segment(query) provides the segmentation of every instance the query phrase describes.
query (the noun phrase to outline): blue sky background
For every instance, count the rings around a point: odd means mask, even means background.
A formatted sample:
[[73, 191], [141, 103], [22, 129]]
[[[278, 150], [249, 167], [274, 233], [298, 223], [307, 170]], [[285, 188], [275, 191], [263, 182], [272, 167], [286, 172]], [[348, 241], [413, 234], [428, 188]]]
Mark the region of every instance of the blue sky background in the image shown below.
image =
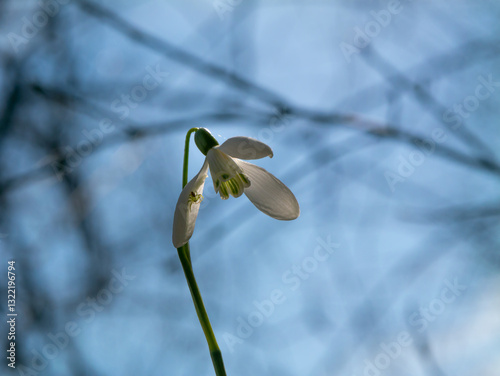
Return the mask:
[[[301, 216], [293, 222], [276, 221], [260, 212], [244, 197], [221, 201], [208, 178], [191, 248], [193, 266], [229, 375], [343, 376], [380, 375], [496, 375], [498, 368], [500, 310], [498, 233], [500, 166], [498, 121], [500, 93], [498, 3], [494, 1], [305, 1], [54, 1], [5, 1], [0, 7], [0, 252], [2, 263], [2, 314], [7, 317], [7, 260], [16, 260], [17, 302], [16, 370], [11, 370], [3, 359], [0, 374], [73, 375], [214, 375], [209, 354], [171, 237], [174, 207], [181, 190], [182, 160], [185, 134], [190, 127], [208, 127], [220, 143], [233, 136], [249, 136], [271, 145], [275, 157], [255, 161], [289, 186], [301, 205]], [[205, 158], [191, 143], [189, 177], [197, 173]], [[1, 341], [7, 350], [7, 320], [0, 320]]]

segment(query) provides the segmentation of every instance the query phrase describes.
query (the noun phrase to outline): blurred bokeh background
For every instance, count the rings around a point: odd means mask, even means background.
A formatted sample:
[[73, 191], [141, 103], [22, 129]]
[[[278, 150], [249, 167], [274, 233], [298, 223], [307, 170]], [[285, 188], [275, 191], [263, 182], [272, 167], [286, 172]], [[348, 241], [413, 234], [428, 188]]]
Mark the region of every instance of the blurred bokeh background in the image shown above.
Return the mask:
[[[500, 364], [500, 264], [499, 251], [500, 181], [499, 126], [500, 104], [500, 3], [496, 1], [276, 1], [233, 0], [169, 1], [7, 0], [0, 2], [0, 216], [1, 343], [4, 356], [7, 349], [7, 260], [16, 260], [16, 370], [2, 357], [0, 375], [214, 375], [210, 357], [171, 238], [174, 207], [181, 189], [182, 157], [186, 130], [198, 126], [208, 127], [220, 142], [237, 135], [253, 137], [272, 146], [275, 158], [255, 161], [290, 186], [301, 206], [301, 216], [293, 222], [276, 221], [259, 212], [245, 197], [221, 201], [208, 180], [191, 247], [194, 270], [230, 375], [318, 376], [405, 375], [498, 375]], [[191, 144], [190, 178], [200, 169], [204, 156]]]

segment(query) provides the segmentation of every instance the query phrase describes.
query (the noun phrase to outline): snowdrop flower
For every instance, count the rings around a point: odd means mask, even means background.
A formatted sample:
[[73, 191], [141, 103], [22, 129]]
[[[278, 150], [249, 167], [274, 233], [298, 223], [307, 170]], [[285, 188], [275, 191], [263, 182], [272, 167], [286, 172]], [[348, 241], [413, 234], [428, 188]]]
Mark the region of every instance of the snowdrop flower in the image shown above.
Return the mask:
[[177, 249], [187, 243], [193, 233], [200, 205], [203, 198], [202, 193], [209, 168], [215, 189], [225, 201], [230, 195], [236, 198], [244, 193], [248, 198], [259, 210], [275, 219], [284, 220], [292, 220], [297, 218], [300, 213], [299, 205], [293, 193], [278, 179], [262, 168], [242, 160], [258, 159], [266, 157], [273, 157], [273, 152], [269, 146], [255, 139], [244, 137], [238, 137], [230, 138], [220, 145], [206, 128], [199, 128], [195, 134], [195, 143], [206, 158], [200, 171], [182, 190], [175, 209], [173, 228], [173, 244]]

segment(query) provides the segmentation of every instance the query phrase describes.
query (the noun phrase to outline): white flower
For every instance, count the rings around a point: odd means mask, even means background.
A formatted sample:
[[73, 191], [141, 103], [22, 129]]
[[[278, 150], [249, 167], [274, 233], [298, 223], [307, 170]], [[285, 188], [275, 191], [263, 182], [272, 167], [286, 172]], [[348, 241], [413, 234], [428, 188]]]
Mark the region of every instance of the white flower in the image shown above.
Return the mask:
[[297, 218], [300, 213], [299, 205], [293, 193], [278, 179], [262, 168], [242, 160], [259, 159], [268, 156], [272, 158], [273, 153], [270, 147], [260, 141], [246, 137], [235, 137], [227, 140], [223, 144], [211, 147], [206, 153], [206, 158], [200, 171], [184, 188], [180, 195], [175, 210], [173, 228], [173, 245], [178, 248], [187, 243], [193, 233], [200, 205], [203, 198], [202, 194], [207, 173], [209, 168], [213, 181], [215, 190], [225, 201], [229, 196], [238, 197], [244, 193], [257, 208], [273, 218], [281, 220], [292, 220]]

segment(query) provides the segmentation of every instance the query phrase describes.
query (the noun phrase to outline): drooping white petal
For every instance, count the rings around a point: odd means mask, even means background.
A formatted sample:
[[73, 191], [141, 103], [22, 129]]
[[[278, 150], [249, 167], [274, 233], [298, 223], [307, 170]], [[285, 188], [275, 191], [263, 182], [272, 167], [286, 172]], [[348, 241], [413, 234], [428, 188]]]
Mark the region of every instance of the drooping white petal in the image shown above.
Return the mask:
[[281, 220], [292, 220], [297, 218], [300, 214], [300, 207], [294, 195], [281, 181], [261, 167], [239, 160], [235, 160], [249, 179], [251, 184], [244, 192], [251, 202], [260, 210], [273, 218]]
[[247, 137], [234, 137], [228, 139], [218, 147], [219, 150], [227, 154], [232, 157], [246, 160], [257, 159], [263, 158], [268, 156], [271, 158], [273, 157], [273, 153], [271, 148], [267, 145], [255, 139]]
[[197, 216], [202, 199], [201, 195], [203, 191], [205, 180], [207, 178], [208, 164], [206, 159], [201, 169], [195, 177], [185, 186], [180, 195], [176, 207], [174, 215], [172, 240], [175, 248], [178, 248], [187, 243], [191, 237], [193, 233]]
[[225, 153], [220, 151], [218, 147], [214, 147], [208, 151], [207, 158], [216, 193], [220, 193], [221, 199], [228, 199], [230, 194], [235, 198], [243, 195], [244, 189], [250, 186], [250, 182], [241, 169], [237, 164], [234, 159]]

